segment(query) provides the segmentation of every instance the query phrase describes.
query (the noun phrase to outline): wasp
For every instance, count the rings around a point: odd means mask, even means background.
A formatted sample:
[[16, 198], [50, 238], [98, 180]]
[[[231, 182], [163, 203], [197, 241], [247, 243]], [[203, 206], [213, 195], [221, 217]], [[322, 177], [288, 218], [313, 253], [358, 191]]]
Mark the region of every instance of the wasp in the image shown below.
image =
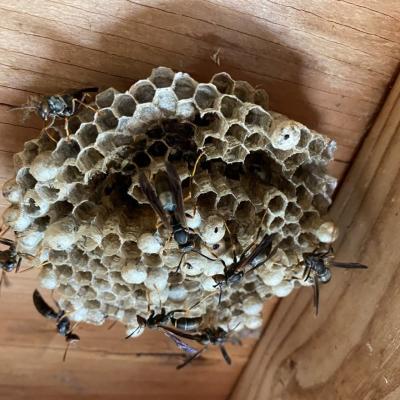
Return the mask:
[[55, 300], [58, 310], [57, 312], [50, 306], [46, 302], [41, 295], [39, 291], [36, 288], [33, 294], [33, 302], [36, 309], [41, 315], [48, 319], [55, 320], [56, 322], [56, 328], [58, 333], [65, 338], [67, 345], [63, 357], [63, 362], [65, 362], [68, 349], [70, 344], [76, 342], [80, 340], [80, 338], [77, 334], [73, 333], [73, 328], [71, 328], [71, 323], [64, 310], [63, 311]]
[[68, 139], [70, 136], [68, 122], [69, 118], [76, 114], [79, 108], [77, 104], [91, 109], [97, 111], [83, 102], [90, 93], [94, 93], [98, 91], [98, 88], [91, 87], [77, 90], [70, 93], [62, 94], [57, 94], [46, 96], [37, 97], [35, 96], [30, 98], [27, 105], [15, 109], [20, 109], [20, 108], [33, 111], [42, 119], [46, 122], [48, 122], [44, 129], [47, 132], [50, 127], [52, 127], [57, 119], [64, 119], [64, 126]]
[[[190, 354], [191, 354], [183, 363], [177, 366], [177, 369], [181, 369], [198, 357], [207, 349], [209, 345], [213, 345], [218, 346], [225, 361], [229, 366], [232, 362], [231, 359], [225, 347], [225, 343], [230, 342], [234, 343], [239, 341], [234, 339], [231, 335], [233, 330], [228, 332], [226, 332], [222, 327], [208, 327], [201, 331], [194, 333], [185, 332], [169, 327], [164, 327], [167, 333], [166, 333], [176, 344], [180, 349]], [[196, 350], [181, 340], [179, 339], [182, 338], [194, 341], [203, 345], [203, 346], [200, 350]]]
[[180, 250], [183, 254], [176, 271], [178, 272], [182, 263], [184, 255], [190, 252], [194, 252], [209, 260], [216, 261], [208, 257], [195, 248], [195, 241], [198, 235], [189, 231], [187, 226], [181, 182], [180, 178], [174, 165], [168, 161], [165, 162], [166, 169], [167, 185], [167, 189], [159, 195], [146, 176], [142, 171], [139, 176], [139, 184], [142, 191], [153, 209], [167, 229], [172, 232], [172, 235]]
[[303, 256], [305, 267], [303, 275], [304, 281], [308, 281], [312, 275], [314, 291], [314, 302], [315, 314], [318, 315], [319, 307], [319, 283], [325, 284], [328, 283], [331, 279], [332, 274], [330, 269], [331, 267], [351, 269], [368, 269], [366, 265], [358, 263], [347, 263], [334, 261], [332, 256], [333, 250], [331, 246], [327, 251], [321, 251], [315, 250], [310, 253], [305, 253]]
[[16, 249], [16, 243], [9, 239], [4, 238], [0, 238], [0, 243], [8, 246], [8, 249], [0, 251], [0, 267], [2, 271], [0, 281], [0, 289], [3, 282], [4, 282], [5, 286], [9, 286], [9, 281], [7, 277], [6, 273], [14, 271], [19, 272], [22, 260], [22, 256], [30, 256], [27, 254], [19, 253]]
[[[262, 239], [259, 244], [252, 249], [248, 255], [246, 255], [253, 245], [252, 243], [242, 254], [238, 260], [235, 251], [234, 254], [234, 260], [231, 265], [227, 266], [223, 259], [220, 260], [224, 266], [224, 273], [215, 275], [212, 277], [216, 283], [213, 287], [220, 288], [219, 304], [222, 296], [222, 287], [240, 282], [245, 274], [244, 269], [248, 266], [252, 267], [246, 272], [247, 274], [264, 264], [271, 255], [272, 248], [273, 236], [266, 234]], [[263, 260], [259, 260], [261, 256]]]

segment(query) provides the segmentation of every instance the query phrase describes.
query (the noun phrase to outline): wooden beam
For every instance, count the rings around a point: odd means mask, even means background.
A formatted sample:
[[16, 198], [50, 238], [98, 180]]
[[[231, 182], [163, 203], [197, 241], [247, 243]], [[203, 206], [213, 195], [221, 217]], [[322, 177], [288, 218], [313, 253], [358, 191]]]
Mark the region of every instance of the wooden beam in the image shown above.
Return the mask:
[[334, 271], [333, 281], [321, 289], [320, 317], [315, 318], [312, 311], [310, 290], [302, 289], [282, 301], [278, 307], [231, 396], [231, 400], [283, 399], [287, 400], [336, 399], [396, 399], [400, 390], [400, 321], [398, 317], [400, 310], [400, 275], [398, 271], [400, 252], [398, 243], [400, 220], [400, 78], [398, 78], [380, 114], [365, 141], [351, 169], [331, 210], [332, 216], [341, 229], [341, 236], [337, 244], [337, 260], [358, 261], [369, 265], [369, 271]]

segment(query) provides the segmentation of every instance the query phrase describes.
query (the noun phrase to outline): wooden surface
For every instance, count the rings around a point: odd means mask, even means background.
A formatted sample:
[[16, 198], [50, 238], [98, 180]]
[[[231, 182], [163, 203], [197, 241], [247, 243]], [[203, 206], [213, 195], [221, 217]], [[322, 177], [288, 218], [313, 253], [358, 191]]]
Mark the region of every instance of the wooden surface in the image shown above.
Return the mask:
[[[400, 37], [399, 33], [400, 3], [396, 0], [311, 0], [306, 2], [298, 0], [243, 1], [135, 0], [84, 1], [74, 0], [0, 0], [0, 184], [13, 175], [12, 154], [21, 149], [25, 141], [36, 136], [43, 124], [34, 116], [23, 122], [20, 113], [10, 112], [11, 107], [23, 104], [31, 93], [54, 93], [64, 89], [91, 86], [113, 86], [121, 90], [128, 88], [134, 80], [148, 76], [153, 67], [163, 65], [191, 73], [197, 80], [208, 81], [214, 72], [225, 70], [236, 79], [243, 79], [270, 92], [272, 109], [286, 114], [337, 140], [338, 150], [330, 171], [338, 178], [342, 178], [382, 100], [400, 59]], [[31, 276], [13, 276], [13, 286], [5, 291], [0, 301], [0, 399], [27, 399], [34, 390], [42, 399], [92, 397], [112, 398], [114, 394], [130, 398], [134, 395], [151, 399], [187, 398], [188, 391], [192, 398], [225, 399], [230, 391], [252, 348], [252, 341], [241, 348], [233, 348], [234, 367], [228, 369], [214, 352], [209, 352], [204, 361], [178, 374], [172, 368], [177, 362], [176, 356], [134, 356], [135, 352], [177, 352], [163, 337], [155, 348], [153, 338], [162, 334], [154, 332], [127, 344], [120, 339], [123, 333], [119, 328], [109, 332], [104, 328], [82, 327], [80, 351], [72, 351], [65, 366], [60, 362], [64, 343], [53, 331], [53, 327], [34, 313], [31, 304], [31, 294], [35, 284]], [[210, 58], [220, 48], [221, 66], [217, 66]], [[0, 199], [0, 212], [6, 207], [4, 200]]]
[[316, 319], [312, 314], [311, 291], [300, 291], [280, 302], [264, 335], [260, 341], [232, 395], [229, 400], [279, 400], [345, 400], [349, 399], [372, 400], [394, 400], [400, 397], [400, 322], [398, 318], [400, 310], [399, 234], [400, 218], [400, 82], [399, 78], [371, 132], [367, 138], [345, 181], [332, 209], [332, 215], [343, 229], [339, 243], [338, 260], [356, 260], [370, 266], [368, 271], [334, 271], [334, 279], [329, 285], [321, 288], [320, 316]]

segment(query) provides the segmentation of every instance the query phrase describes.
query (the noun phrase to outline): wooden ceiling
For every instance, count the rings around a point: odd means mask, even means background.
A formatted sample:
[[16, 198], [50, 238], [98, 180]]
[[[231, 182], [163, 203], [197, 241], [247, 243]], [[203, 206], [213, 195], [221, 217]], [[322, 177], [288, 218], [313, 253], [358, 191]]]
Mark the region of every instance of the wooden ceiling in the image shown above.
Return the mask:
[[[56, 0], [0, 0], [0, 184], [13, 175], [12, 155], [21, 149], [25, 141], [38, 135], [43, 123], [34, 116], [23, 122], [20, 113], [9, 111], [13, 107], [23, 104], [30, 94], [54, 93], [69, 88], [96, 86], [126, 89], [136, 80], [148, 76], [153, 67], [161, 65], [188, 72], [201, 81], [208, 81], [215, 72], [227, 71], [236, 79], [248, 80], [252, 85], [265, 88], [270, 94], [272, 110], [284, 113], [337, 140], [338, 150], [330, 171], [338, 178], [342, 178], [381, 103], [397, 69], [400, 56], [400, 2], [396, 0], [209, 0], [115, 0], [103, 1]], [[66, 363], [61, 364], [64, 341], [54, 333], [53, 326], [36, 315], [31, 304], [31, 294], [35, 286], [33, 274], [12, 276], [12, 287], [3, 290], [0, 302], [0, 399], [23, 399], [35, 396], [42, 399], [110, 398], [181, 399], [226, 399], [250, 353], [254, 340], [231, 350], [235, 364], [230, 368], [225, 366], [216, 351], [209, 351], [203, 360], [178, 373], [174, 369], [178, 353], [159, 332], [152, 332], [134, 341], [124, 342], [122, 328], [107, 329], [85, 326], [80, 329], [82, 340], [78, 350], [72, 350]], [[220, 48], [221, 65], [217, 66], [210, 58]], [[0, 199], [0, 212], [6, 207], [5, 199]]]

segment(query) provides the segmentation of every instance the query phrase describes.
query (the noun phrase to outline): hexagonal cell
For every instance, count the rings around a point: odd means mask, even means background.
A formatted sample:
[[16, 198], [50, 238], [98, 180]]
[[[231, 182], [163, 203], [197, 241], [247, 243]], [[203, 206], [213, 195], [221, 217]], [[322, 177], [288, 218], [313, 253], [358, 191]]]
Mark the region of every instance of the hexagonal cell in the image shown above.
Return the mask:
[[168, 150], [168, 148], [166, 144], [162, 141], [156, 141], [151, 145], [150, 145], [147, 151], [150, 156], [154, 158], [157, 157], [164, 157], [166, 154]]
[[235, 97], [233, 96], [224, 95], [220, 100], [220, 110], [224, 117], [228, 119], [238, 119], [240, 116], [241, 107], [243, 103]]
[[67, 263], [68, 257], [68, 253], [65, 251], [58, 251], [51, 249], [49, 252], [48, 258], [50, 263], [55, 264], [65, 264], [66, 261]]
[[60, 265], [56, 265], [56, 272], [59, 278], [62, 279], [68, 279], [72, 277], [73, 273], [71, 266], [64, 264]]
[[243, 126], [238, 124], [234, 124], [229, 127], [229, 128], [225, 135], [226, 138], [230, 137], [230, 136], [234, 138], [239, 142], [237, 143], [242, 143], [244, 142], [246, 137], [249, 133], [249, 131]]
[[60, 180], [66, 183], [80, 182], [83, 178], [83, 174], [81, 173], [77, 167], [69, 165], [63, 167], [59, 173], [57, 177]]
[[173, 82], [175, 74], [170, 68], [164, 67], [160, 67], [153, 69], [149, 79], [158, 88], [163, 88], [171, 86]]
[[231, 94], [233, 90], [234, 86], [234, 81], [228, 73], [222, 72], [214, 75], [211, 80], [211, 83], [215, 85], [219, 91], [220, 93], [227, 94]]
[[318, 244], [318, 240], [315, 235], [307, 232], [306, 233], [302, 233], [298, 236], [297, 241], [302, 248], [306, 250], [308, 250], [314, 247], [317, 242]]
[[214, 85], [206, 84], [199, 84], [196, 89], [196, 94], [195, 92], [194, 100], [199, 109], [204, 110], [210, 108], [212, 108], [215, 102], [218, 97], [218, 92]]
[[227, 194], [229, 195], [222, 196], [218, 202], [217, 207], [218, 210], [220, 214], [225, 215], [233, 215], [236, 209], [237, 202], [235, 197], [231, 194]]
[[300, 131], [300, 139], [296, 147], [302, 149], [307, 147], [309, 142], [311, 138], [311, 134], [309, 130], [305, 127], [302, 127]]
[[320, 220], [319, 216], [317, 211], [305, 211], [303, 214], [302, 218], [300, 219], [300, 223], [304, 231], [305, 230], [310, 230], [310, 229], [318, 227], [318, 224]]
[[305, 153], [295, 153], [289, 157], [284, 161], [285, 167], [286, 169], [290, 170], [295, 169], [304, 163], [308, 160], [307, 154]]
[[269, 200], [268, 204], [268, 208], [272, 214], [278, 214], [284, 211], [286, 206], [286, 202], [284, 198], [282, 196], [278, 195], [276, 195]]
[[322, 212], [326, 212], [331, 203], [331, 200], [326, 196], [322, 194], [316, 194], [313, 199], [312, 201], [312, 205], [319, 211]]
[[53, 159], [57, 165], [62, 165], [70, 158], [75, 160], [81, 150], [78, 143], [74, 140], [68, 141], [64, 139], [59, 141], [57, 147], [52, 154]]
[[151, 160], [147, 153], [143, 151], [139, 151], [135, 153], [132, 160], [139, 168], [143, 168], [149, 166], [151, 162]]
[[104, 254], [107, 255], [112, 255], [117, 254], [121, 245], [121, 242], [119, 236], [115, 234], [111, 233], [102, 239], [102, 246], [104, 250]]
[[250, 201], [242, 201], [238, 206], [235, 213], [235, 217], [236, 219], [246, 221], [253, 220], [255, 216], [255, 209], [253, 205]]
[[266, 110], [270, 109], [269, 108], [269, 96], [267, 92], [263, 89], [257, 89], [254, 94], [254, 103], [262, 107]]
[[136, 104], [132, 96], [128, 94], [120, 94], [115, 97], [115, 98], [113, 103], [111, 107], [114, 111], [115, 115], [119, 117], [126, 116], [131, 117], [134, 113], [136, 108]]
[[48, 214], [50, 216], [51, 222], [53, 222], [68, 216], [71, 214], [73, 207], [71, 203], [66, 201], [58, 201], [54, 203], [53, 203]]
[[119, 92], [112, 88], [110, 88], [106, 90], [97, 94], [95, 102], [98, 107], [99, 108], [106, 108], [111, 106], [114, 100], [115, 96]]
[[176, 95], [179, 100], [192, 98], [194, 94], [197, 84], [197, 82], [192, 79], [188, 74], [182, 73], [177, 73], [174, 80], [173, 85], [173, 89]]
[[240, 145], [235, 145], [237, 146], [229, 147], [226, 151], [226, 152], [223, 157], [225, 162], [231, 163], [235, 163], [239, 161], [243, 162], [249, 152], [244, 146]]
[[202, 209], [207, 210], [212, 210], [214, 209], [216, 204], [217, 194], [213, 192], [206, 192], [208, 193], [203, 193], [198, 196], [197, 199], [197, 205], [200, 210]]
[[141, 80], [137, 82], [130, 88], [129, 92], [139, 104], [143, 103], [147, 103], [152, 101], [154, 97], [156, 89], [155, 88], [149, 81], [145, 80]]
[[203, 151], [207, 154], [208, 158], [215, 158], [222, 157], [225, 152], [226, 146], [226, 142], [220, 140], [211, 136], [205, 137]]
[[36, 192], [38, 193], [41, 198], [48, 202], [53, 202], [57, 201], [59, 194], [60, 190], [51, 186], [47, 184], [40, 184], [38, 183], [35, 187]]
[[301, 218], [302, 214], [302, 210], [301, 209], [297, 204], [293, 202], [289, 202], [286, 208], [285, 215], [285, 219], [288, 221], [297, 221]]
[[115, 129], [116, 128], [118, 124], [118, 120], [114, 115], [111, 109], [107, 108], [108, 109], [103, 109], [98, 111], [96, 114], [94, 122], [95, 122], [97, 126], [99, 131], [102, 132], [109, 130]]
[[254, 90], [253, 88], [248, 82], [244, 81], [236, 81], [234, 85], [233, 94], [241, 100], [241, 101], [246, 102], [253, 102], [254, 96]]
[[92, 273], [89, 271], [80, 271], [78, 272], [77, 272], [75, 277], [78, 283], [82, 285], [87, 285], [91, 283], [92, 279]]
[[146, 134], [149, 138], [154, 139], [161, 139], [164, 137], [165, 133], [162, 127], [158, 125], [157, 125], [146, 131]]
[[91, 147], [83, 150], [79, 155], [76, 162], [77, 167], [83, 172], [89, 171], [93, 169], [96, 165], [98, 163], [103, 160], [103, 157], [95, 148]]
[[297, 203], [303, 210], [308, 209], [311, 204], [313, 197], [312, 193], [303, 185], [299, 185], [296, 190]]
[[318, 139], [314, 139], [309, 143], [308, 148], [309, 151], [311, 156], [313, 157], [317, 155], [321, 154], [321, 153], [325, 147], [325, 142], [324, 144], [323, 140]]
[[97, 210], [98, 206], [92, 202], [90, 201], [83, 201], [74, 208], [73, 213], [74, 217], [82, 223], [89, 222], [90, 222], [95, 218], [97, 214]]
[[94, 143], [96, 140], [98, 133], [97, 129], [95, 125], [90, 123], [84, 123], [86, 124], [82, 124], [78, 130], [75, 135], [75, 138], [79, 144], [82, 148], [86, 147]]
[[33, 189], [35, 186], [37, 182], [35, 178], [30, 174], [29, 169], [30, 168], [21, 168], [17, 173], [16, 178], [16, 182], [24, 189]]
[[270, 127], [272, 122], [272, 118], [270, 114], [260, 107], [255, 107], [250, 109], [246, 115], [245, 120], [246, 125], [251, 128], [255, 127], [259, 127], [267, 131]]
[[276, 232], [280, 230], [283, 226], [285, 222], [283, 218], [279, 217], [275, 217], [270, 223], [269, 225], [269, 229], [274, 232]]
[[252, 134], [246, 138], [244, 143], [245, 147], [251, 150], [264, 149], [267, 145], [267, 138], [263, 135], [259, 133], [254, 133]]

